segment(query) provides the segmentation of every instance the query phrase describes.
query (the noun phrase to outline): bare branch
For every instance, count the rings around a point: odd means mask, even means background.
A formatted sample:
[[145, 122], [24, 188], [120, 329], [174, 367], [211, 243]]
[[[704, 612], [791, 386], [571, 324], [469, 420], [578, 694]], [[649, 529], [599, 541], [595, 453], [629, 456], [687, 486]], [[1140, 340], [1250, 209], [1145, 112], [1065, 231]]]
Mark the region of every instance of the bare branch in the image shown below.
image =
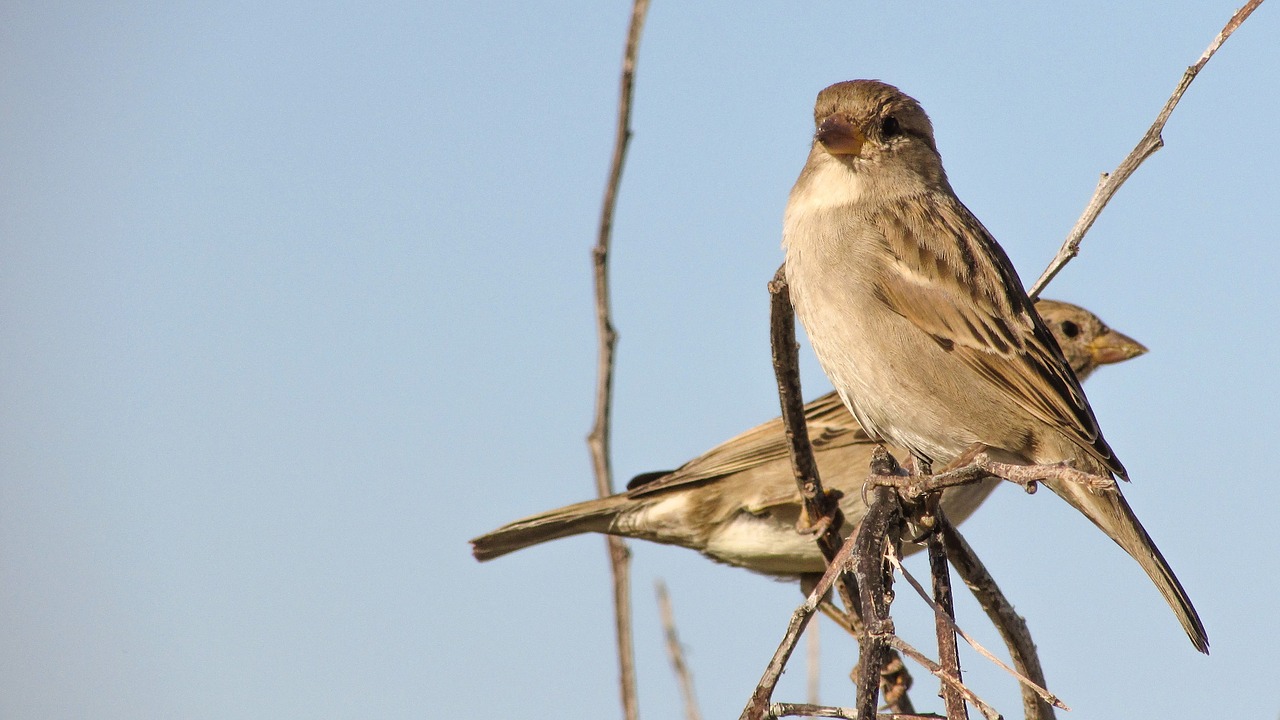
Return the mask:
[[903, 476], [873, 475], [867, 480], [871, 484], [895, 488], [905, 500], [915, 500], [929, 493], [935, 492], [951, 487], [970, 484], [993, 476], [976, 463], [945, 471], [934, 475], [907, 475]]
[[1116, 481], [1109, 476], [1092, 474], [1074, 468], [1063, 462], [1051, 464], [1023, 465], [997, 462], [990, 459], [983, 453], [974, 461], [977, 466], [997, 477], [1022, 485], [1030, 492], [1034, 492], [1034, 483], [1046, 480], [1055, 480], [1078, 483], [1092, 490], [1116, 489]]
[[[1024, 625], [1022, 631], [1026, 643], [1014, 642], [1002, 616], [992, 614], [990, 594], [1008, 606], [993, 581], [980, 589], [972, 582], [981, 566], [968, 546], [955, 548], [957, 565], [966, 568], [962, 573], [1010, 646], [1010, 651], [1022, 672], [1007, 667], [957, 626], [949, 605], [951, 592], [945, 570], [947, 555], [952, 552], [951, 540], [946, 534], [931, 540], [931, 569], [939, 602], [934, 601], [896, 559], [903, 513], [898, 493], [909, 489], [932, 494], [962, 482], [976, 482], [993, 476], [995, 470], [1014, 475], [1030, 489], [1041, 479], [1060, 478], [1093, 486], [1100, 481], [1063, 465], [1008, 466], [990, 461], [979, 445], [961, 459], [973, 463], [962, 468], [949, 468], [937, 475], [905, 478], [913, 482], [903, 484], [904, 472], [882, 446], [873, 452], [871, 473], [864, 491], [869, 508], [854, 537], [845, 542], [802, 606], [794, 612], [786, 634], [740, 719], [766, 718], [774, 708], [799, 706], [770, 704], [774, 687], [809, 618], [820, 607], [842, 621], [840, 610], [825, 608], [824, 595], [847, 569], [850, 556], [854, 557], [864, 629], [860, 636], [860, 660], [856, 676], [858, 709], [836, 708], [832, 717], [874, 717], [878, 692], [885, 679], [882, 670], [891, 650], [905, 653], [943, 681], [943, 697], [948, 699], [948, 716], [956, 720], [967, 717], [961, 698], [979, 709], [990, 720], [1000, 715], [962, 683], [953, 634], [958, 632], [980, 652], [1054, 704], [1066, 708], [1043, 687], [1043, 675]], [[933, 662], [896, 636], [888, 608], [892, 600], [892, 568], [898, 568], [934, 610], [939, 626], [939, 643], [944, 665]], [[921, 519], [922, 523], [955, 533], [935, 504], [937, 497], [927, 499], [931, 522]], [[1052, 708], [1040, 713], [1041, 698], [1034, 693], [1028, 704], [1028, 718], [1052, 718]], [[968, 468], [977, 468], [980, 472], [961, 475]], [[1030, 668], [1034, 681], [1023, 668]]]
[[[598, 495], [603, 498], [613, 493], [610, 459], [610, 425], [616, 332], [612, 324], [608, 280], [608, 258], [613, 220], [626, 151], [631, 136], [630, 119], [637, 52], [649, 0], [635, 0], [624, 52], [616, 133], [612, 159], [605, 192], [597, 241], [592, 253], [594, 278], [597, 332], [599, 341], [595, 412], [595, 421], [587, 440], [591, 455]], [[629, 552], [621, 538], [609, 535], [606, 539], [611, 564], [622, 706], [625, 720], [638, 720], [638, 704], [634, 663], [629, 562]]]
[[[851, 708], [793, 703], [774, 703], [770, 709], [770, 716], [774, 718], [795, 716], [806, 717], [838, 718], [844, 720], [858, 720], [857, 711]], [[928, 714], [880, 713], [875, 716], [876, 720], [939, 720], [945, 717], [935, 714]]]
[[692, 677], [684, 658], [683, 649], [678, 636], [674, 615], [665, 583], [661, 580], [656, 580], [655, 588], [668, 656], [679, 685], [684, 703], [686, 720], [700, 720], [701, 716], [697, 704]]
[[807, 699], [810, 704], [817, 705], [820, 701], [821, 654], [820, 649], [820, 628], [822, 624], [818, 623], [809, 628], [807, 639]]
[[767, 717], [772, 693], [803, 630], [835, 582], [838, 575], [844, 572], [848, 565], [854, 549], [853, 537], [849, 539], [841, 548], [802, 604], [794, 611], [783, 639], [769, 663], [750, 700], [740, 716], [740, 720], [760, 719]]
[[887, 642], [902, 653], [923, 666], [944, 683], [956, 688], [965, 698], [968, 702], [978, 708], [988, 720], [1000, 720], [1002, 716], [989, 704], [984, 701], [971, 690], [957, 679], [943, 672], [941, 666], [930, 659], [898, 636], [894, 635], [887, 638]]
[[1187, 68], [1181, 80], [1153, 123], [1133, 150], [1110, 175], [1103, 174], [1093, 196], [1048, 267], [1032, 287], [1028, 295], [1033, 299], [1037, 298], [1044, 288], [1079, 251], [1081, 241], [1115, 193], [1146, 159], [1163, 147], [1162, 130], [1187, 89], [1200, 71], [1226, 40], [1263, 1], [1251, 0], [1236, 12], [1207, 48], [1197, 62]]
[[[868, 632], [862, 643], [858, 684], [858, 715], [871, 718], [875, 711], [875, 696], [868, 698], [868, 689], [877, 687], [867, 677], [872, 673], [879, 673], [881, 658], [876, 653], [883, 645], [896, 649], [924, 666], [944, 683], [944, 698], [954, 692], [979, 709], [988, 720], [996, 720], [1001, 715], [961, 682], [953, 635], [947, 644], [939, 633], [940, 648], [944, 654], [950, 653], [946, 668], [930, 660], [895, 634], [888, 608], [892, 601], [892, 562], [899, 553], [903, 507], [895, 491], [885, 485], [869, 482], [863, 496], [870, 494], [869, 509], [860, 526], [856, 538], [855, 565], [862, 594], [864, 620]], [[901, 476], [905, 473], [882, 445], [873, 450], [870, 478]], [[948, 718], [962, 720], [968, 716], [961, 702], [958, 717], [955, 713], [957, 700], [948, 700]], [[978, 463], [985, 457], [979, 446], [975, 451]], [[949, 622], [951, 629], [955, 628], [953, 617], [938, 618]], [[945, 518], [933, 507], [938, 519], [945, 522]]]
[[[804, 503], [805, 516], [817, 535], [817, 543], [828, 563], [834, 559], [842, 544], [840, 532], [845, 520], [834, 497], [823, 489], [807, 428], [798, 370], [798, 345], [796, 341], [793, 311], [784, 267], [779, 268], [769, 286], [771, 297], [771, 340], [774, 366], [786, 438], [788, 442], [793, 472]], [[838, 582], [843, 601], [856, 614], [857, 588], [844, 578]]]
[[[835, 498], [823, 489], [806, 424], [799, 375], [798, 348], [794, 324], [794, 314], [785, 277], [785, 266], [781, 266], [769, 284], [771, 299], [771, 317], [770, 324], [773, 361], [784, 425], [794, 475], [804, 503], [805, 514], [819, 546], [830, 567], [841, 547], [840, 531], [844, 523], [843, 515]], [[831, 615], [853, 634], [861, 638], [865, 633], [859, 614], [860, 603], [857, 583], [852, 574], [847, 573], [839, 577], [837, 589], [847, 611], [843, 615], [844, 623], [836, 615]], [[897, 660], [899, 672], [884, 677], [886, 697], [892, 709], [903, 714], [915, 711], [906, 690], [912, 683], [904, 664]], [[895, 658], [893, 652], [889, 651], [885, 662], [892, 662]]]
[[[1015, 611], [975, 553], [955, 527], [949, 523], [943, 523], [939, 529], [947, 546], [949, 560], [969, 588], [1000, 634], [1009, 650], [1017, 671], [1037, 687], [1033, 690], [1026, 682], [1021, 685], [1024, 713], [1027, 720], [1051, 720], [1055, 717], [1053, 706], [1038, 693], [1046, 688], [1046, 682], [1031, 635], [1024, 619]], [[1047, 697], [1053, 698], [1045, 691]]]
[[[939, 653], [943, 672], [952, 675], [963, 683], [956, 639], [958, 628], [954, 620], [954, 606], [946, 550], [937, 532], [931, 532], [926, 540], [934, 595], [931, 605], [934, 611]], [[969, 720], [963, 696], [954, 687], [943, 685], [942, 694], [948, 720]], [[929, 497], [935, 522], [945, 522], [945, 517], [937, 504], [941, 493]], [[909, 576], [889, 548], [890, 560], [923, 596], [923, 589]]]
[[915, 713], [915, 709], [907, 693], [913, 683], [913, 679], [909, 673], [905, 664], [898, 652], [890, 647], [886, 661], [880, 672], [881, 677], [880, 686], [882, 700], [884, 705], [893, 712], [902, 715], [910, 715]]
[[[871, 717], [876, 713], [881, 679], [881, 670], [888, 658], [887, 639], [894, 634], [894, 626], [888, 610], [892, 601], [892, 574], [885, 560], [884, 549], [891, 532], [900, 533], [901, 509], [896, 495], [891, 488], [875, 487], [870, 490], [871, 502], [854, 538], [855, 571], [857, 575], [863, 619], [866, 626], [866, 633], [860, 640], [859, 664], [857, 682], [857, 707], [860, 717]], [[878, 454], [887, 456], [882, 447], [877, 449]], [[873, 455], [873, 466], [878, 458]]]
[[[923, 587], [905, 567], [897, 557], [891, 557], [890, 561], [920, 596], [950, 628], [952, 632], [958, 634], [972, 647], [990, 661], [1018, 680], [1023, 685], [1028, 687], [1047, 702], [1065, 710], [1071, 710], [1062, 701], [1042, 686], [1001, 661], [975, 639], [956, 624], [952, 613], [948, 614], [935, 600], [930, 598]], [[931, 573], [936, 571], [931, 556]], [[945, 538], [938, 538], [938, 542], [946, 542]], [[948, 717], [953, 716], [948, 709]], [[941, 530], [933, 536], [941, 534]]]
[[905, 500], [913, 500], [949, 487], [969, 484], [989, 478], [1001, 479], [1020, 485], [1029, 493], [1035, 493], [1038, 481], [1053, 480], [1078, 483], [1090, 489], [1103, 490], [1115, 488], [1117, 482], [1109, 476], [1096, 475], [1076, 469], [1064, 463], [1023, 465], [993, 461], [985, 452], [978, 452], [972, 456], [969, 464], [958, 467], [951, 467], [937, 474], [909, 475], [888, 475], [873, 473], [867, 481], [870, 485], [883, 486], [895, 488]]

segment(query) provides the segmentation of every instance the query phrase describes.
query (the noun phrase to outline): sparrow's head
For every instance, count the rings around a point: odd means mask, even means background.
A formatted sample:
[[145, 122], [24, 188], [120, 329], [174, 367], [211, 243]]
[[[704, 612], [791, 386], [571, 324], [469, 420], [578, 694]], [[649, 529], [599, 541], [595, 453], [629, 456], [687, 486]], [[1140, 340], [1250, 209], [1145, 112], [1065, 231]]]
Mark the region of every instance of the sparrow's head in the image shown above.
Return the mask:
[[1078, 379], [1082, 381], [1101, 365], [1123, 362], [1146, 353], [1147, 348], [1132, 338], [1111, 329], [1093, 313], [1079, 306], [1065, 302], [1043, 299], [1036, 303], [1036, 310], [1057, 341], [1064, 355]]
[[840, 162], [856, 172], [867, 170], [879, 174], [895, 175], [902, 171], [921, 176], [927, 181], [945, 180], [930, 121], [918, 102], [893, 86], [874, 80], [854, 80], [835, 84], [821, 91], [815, 105], [815, 132], [812, 158], [821, 161], [824, 155]]

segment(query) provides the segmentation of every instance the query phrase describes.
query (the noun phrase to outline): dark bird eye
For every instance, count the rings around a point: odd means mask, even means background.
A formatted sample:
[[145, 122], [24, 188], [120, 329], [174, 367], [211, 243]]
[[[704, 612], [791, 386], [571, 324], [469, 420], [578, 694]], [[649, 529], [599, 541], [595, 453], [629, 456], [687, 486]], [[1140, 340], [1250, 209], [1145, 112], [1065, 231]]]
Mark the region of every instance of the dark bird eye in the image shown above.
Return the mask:
[[901, 130], [900, 124], [896, 117], [890, 116], [883, 119], [881, 126], [881, 134], [883, 138], [888, 139], [896, 136], [900, 134]]
[[1073, 338], [1078, 335], [1080, 330], [1077, 324], [1069, 320], [1061, 323], [1061, 330], [1064, 336], [1068, 338]]

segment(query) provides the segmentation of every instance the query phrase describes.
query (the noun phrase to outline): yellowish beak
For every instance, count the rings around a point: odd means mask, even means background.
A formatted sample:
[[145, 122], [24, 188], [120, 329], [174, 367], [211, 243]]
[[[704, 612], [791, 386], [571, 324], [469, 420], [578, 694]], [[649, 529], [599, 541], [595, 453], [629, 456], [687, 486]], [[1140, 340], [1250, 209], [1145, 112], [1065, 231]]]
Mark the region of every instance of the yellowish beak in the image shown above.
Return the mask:
[[1121, 333], [1109, 329], [1089, 343], [1088, 350], [1095, 363], [1099, 365], [1112, 364], [1122, 362], [1144, 354], [1149, 351], [1146, 347], [1137, 341]]

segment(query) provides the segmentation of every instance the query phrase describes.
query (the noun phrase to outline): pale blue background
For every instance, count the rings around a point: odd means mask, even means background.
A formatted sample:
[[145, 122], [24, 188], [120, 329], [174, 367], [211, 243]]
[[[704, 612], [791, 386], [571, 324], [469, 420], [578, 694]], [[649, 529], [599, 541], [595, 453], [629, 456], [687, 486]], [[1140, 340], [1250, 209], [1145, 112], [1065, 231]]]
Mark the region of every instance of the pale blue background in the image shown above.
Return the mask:
[[[624, 2], [133, 4], [4, 2], [0, 20], [0, 718], [221, 718], [617, 717], [606, 558], [598, 537], [563, 541], [481, 566], [470, 558], [466, 539], [517, 517], [592, 495], [585, 436], [591, 422], [595, 353], [589, 262], [613, 132], [618, 67], [629, 10]], [[810, 140], [812, 97], [831, 81], [870, 76], [898, 84], [928, 108], [956, 190], [1005, 246], [1028, 283], [1039, 274], [1095, 187], [1137, 141], [1181, 75], [1235, 9], [1234, 1], [1159, 3], [986, 4], [655, 2], [640, 55], [633, 142], [617, 218], [613, 270], [618, 347], [615, 466], [620, 484], [637, 472], [670, 467], [777, 412], [767, 349], [765, 284], [778, 264], [781, 212]], [[1152, 348], [1150, 355], [1090, 382], [1094, 410], [1135, 479], [1127, 494], [1197, 602], [1212, 638], [1213, 656], [1198, 656], [1137, 566], [1052, 495], [1001, 491], [965, 529], [1033, 629], [1052, 687], [1084, 717], [1274, 717], [1277, 484], [1270, 470], [1277, 425], [1277, 117], [1280, 113], [1280, 14], [1265, 5], [1207, 67], [1166, 129], [1167, 145], [1124, 188], [1048, 295], [1084, 303]], [[651, 584], [667, 579], [706, 716], [736, 718], [800, 596], [789, 586], [716, 565], [682, 549], [634, 544], [639, 681], [645, 718], [676, 718], [680, 705], [662, 648]], [[850, 703], [853, 647], [825, 626], [824, 700]], [[1014, 683], [969, 654], [972, 685], [1012, 718], [1021, 715]], [[929, 614], [902, 592], [896, 615], [905, 633], [927, 647]], [[963, 601], [961, 623], [996, 646], [984, 616]], [[794, 666], [777, 697], [803, 700], [803, 665]], [[933, 681], [917, 670], [916, 703], [937, 710]], [[808, 395], [827, 386], [806, 355]]]

